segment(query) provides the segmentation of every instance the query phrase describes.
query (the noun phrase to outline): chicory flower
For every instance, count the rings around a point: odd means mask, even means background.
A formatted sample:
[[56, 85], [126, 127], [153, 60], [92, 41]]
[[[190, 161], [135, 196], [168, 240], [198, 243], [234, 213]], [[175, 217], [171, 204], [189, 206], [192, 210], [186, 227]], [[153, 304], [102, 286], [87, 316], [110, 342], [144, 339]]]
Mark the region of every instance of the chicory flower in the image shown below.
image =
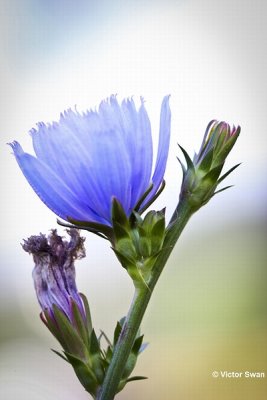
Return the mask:
[[91, 110], [84, 113], [68, 110], [61, 114], [60, 120], [47, 125], [39, 123], [37, 129], [32, 129], [31, 134], [35, 156], [25, 153], [17, 141], [11, 144], [17, 161], [24, 175], [41, 200], [56, 214], [64, 220], [86, 221], [107, 226], [112, 226], [112, 202], [114, 197], [120, 204], [128, 217], [138, 204], [143, 210], [150, 203], [160, 190], [163, 180], [169, 148], [170, 134], [170, 119], [169, 96], [164, 97], [161, 108], [158, 151], [154, 169], [152, 174], [153, 154], [153, 147], [150, 121], [142, 98], [139, 110], [132, 99], [124, 99], [120, 105], [114, 95], [101, 102], [98, 111]]

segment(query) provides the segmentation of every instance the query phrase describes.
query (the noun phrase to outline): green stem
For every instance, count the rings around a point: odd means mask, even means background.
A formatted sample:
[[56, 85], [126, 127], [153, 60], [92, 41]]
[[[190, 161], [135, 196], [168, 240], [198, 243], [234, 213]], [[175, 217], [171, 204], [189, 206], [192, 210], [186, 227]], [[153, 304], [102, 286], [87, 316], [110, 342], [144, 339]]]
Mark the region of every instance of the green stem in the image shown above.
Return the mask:
[[164, 249], [160, 254], [153, 268], [153, 271], [147, 287], [136, 290], [133, 300], [125, 321], [121, 334], [114, 350], [113, 356], [102, 386], [100, 392], [97, 397], [97, 400], [113, 400], [117, 391], [118, 386], [136, 336], [154, 288], [169, 257], [182, 231], [193, 213], [193, 211], [186, 201], [180, 202], [174, 214], [168, 227], [163, 247]]

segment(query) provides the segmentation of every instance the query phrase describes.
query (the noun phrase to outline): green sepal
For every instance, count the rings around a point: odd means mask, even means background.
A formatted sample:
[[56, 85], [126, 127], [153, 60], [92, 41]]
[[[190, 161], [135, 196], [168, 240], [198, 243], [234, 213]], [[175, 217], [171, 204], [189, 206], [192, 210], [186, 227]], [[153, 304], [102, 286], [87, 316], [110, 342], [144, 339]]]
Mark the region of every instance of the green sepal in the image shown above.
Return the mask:
[[63, 354], [58, 351], [54, 349], [51, 349], [52, 353], [53, 352], [61, 358], [68, 363], [70, 363], [70, 362], [66, 357], [65, 358]]
[[242, 164], [240, 163], [237, 164], [231, 168], [224, 174], [218, 179], [217, 184], [221, 183], [226, 177], [238, 167]]
[[205, 175], [203, 177], [201, 180], [201, 181], [200, 185], [205, 182], [210, 183], [214, 185], [217, 181], [221, 172], [222, 168], [223, 168], [223, 164], [221, 164], [215, 167], [211, 170]]
[[126, 229], [126, 227], [122, 225], [118, 222], [114, 220], [113, 221], [113, 227], [115, 236], [115, 240], [118, 241], [122, 239], [128, 238], [128, 239], [130, 238], [129, 229]]
[[215, 195], [224, 191], [232, 187], [233, 187], [233, 185], [229, 185], [225, 187], [215, 192], [214, 191], [214, 195]]
[[129, 222], [126, 214], [125, 213], [123, 208], [118, 200], [114, 197], [113, 196], [112, 203], [112, 221], [117, 223], [126, 228], [127, 230], [129, 227]]
[[162, 247], [165, 235], [165, 216], [164, 216], [156, 222], [153, 226], [151, 232], [151, 253], [153, 254], [159, 251]]
[[142, 204], [148, 195], [152, 190], [154, 185], [152, 184], [154, 183], [151, 183], [148, 188], [145, 192], [140, 198], [134, 207], [134, 212], [138, 212]]
[[72, 298], [71, 300], [71, 309], [73, 317], [73, 321], [76, 328], [86, 347], [88, 347], [89, 343], [89, 333], [84, 319], [81, 314], [79, 309], [76, 303]]
[[[90, 221], [87, 221], [77, 220], [71, 217], [67, 218], [70, 223], [74, 225], [69, 227], [73, 227], [86, 230], [87, 230], [93, 233], [98, 234], [100, 233], [100, 236], [110, 239], [112, 237], [113, 231], [112, 233], [112, 228], [106, 225]], [[61, 225], [65, 226], [67, 225], [58, 220], [57, 222]]]
[[226, 158], [233, 147], [239, 135], [240, 131], [240, 129], [238, 129], [238, 131], [231, 137], [226, 140], [225, 141], [221, 147], [221, 148], [215, 156], [214, 158], [214, 162], [213, 164], [217, 165], [225, 161]]
[[89, 351], [90, 355], [90, 359], [92, 364], [92, 369], [100, 385], [103, 382], [104, 378], [104, 366], [102, 362], [102, 351], [101, 351], [99, 342], [95, 333], [94, 328], [91, 333], [90, 340], [90, 347]]
[[116, 250], [125, 257], [133, 261], [137, 260], [137, 252], [132, 239], [130, 238], [124, 238], [117, 241], [116, 240], [115, 246]]
[[193, 162], [188, 154], [184, 148], [178, 144], [178, 145], [182, 152], [185, 158], [187, 164], [187, 168], [192, 171], [195, 171], [195, 168]]
[[40, 317], [42, 321], [52, 334], [59, 342], [63, 348], [65, 345], [65, 343], [63, 339], [60, 334], [60, 331], [57, 325], [54, 320], [50, 316], [48, 310], [44, 310], [44, 311], [40, 313]]
[[203, 159], [198, 167], [198, 169], [199, 169], [206, 172], [207, 171], [209, 171], [212, 164], [214, 154], [214, 150], [212, 147], [207, 153]]
[[81, 338], [66, 316], [57, 306], [53, 305], [53, 311], [55, 320], [60, 331], [60, 334], [64, 342], [64, 349], [70, 353], [75, 355], [82, 359], [87, 360], [88, 356], [88, 352], [86, 347]]
[[127, 271], [129, 267], [133, 268], [137, 265], [135, 265], [135, 260], [132, 259], [127, 257], [119, 251], [112, 247], [112, 249], [116, 255], [122, 266], [123, 266]]
[[91, 355], [101, 354], [100, 353], [100, 347], [99, 342], [95, 333], [94, 329], [93, 329], [90, 336], [90, 349], [89, 351]]
[[90, 310], [89, 304], [87, 299], [85, 295], [81, 293], [79, 293], [83, 301], [84, 308], [86, 317], [86, 325], [89, 335], [89, 337], [91, 333], [93, 328], [92, 327], [92, 322]]
[[95, 399], [99, 385], [99, 384], [93, 371], [84, 361], [73, 355], [65, 351], [64, 352], [64, 353], [69, 361], [73, 367], [77, 377], [87, 392], [89, 392]]
[[166, 184], [165, 180], [163, 180], [160, 187], [159, 188], [153, 197], [139, 210], [140, 215], [141, 214], [148, 208], [149, 208], [152, 203], [157, 199], [164, 189], [166, 185]]

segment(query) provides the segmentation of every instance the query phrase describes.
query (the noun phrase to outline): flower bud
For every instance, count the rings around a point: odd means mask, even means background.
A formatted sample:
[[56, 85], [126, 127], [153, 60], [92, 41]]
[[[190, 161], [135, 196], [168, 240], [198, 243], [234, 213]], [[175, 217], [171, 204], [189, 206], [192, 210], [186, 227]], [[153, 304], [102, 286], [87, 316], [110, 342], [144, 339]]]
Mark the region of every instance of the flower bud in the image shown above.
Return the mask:
[[179, 159], [178, 159], [181, 164], [183, 172], [183, 178], [180, 196], [180, 201], [186, 199], [189, 203], [194, 211], [198, 209], [209, 201], [213, 195], [230, 187], [230, 185], [216, 192], [217, 187], [233, 170], [239, 166], [239, 163], [233, 167], [223, 175], [220, 176], [222, 170], [227, 156], [236, 142], [240, 132], [240, 126], [231, 128], [226, 122], [211, 121], [206, 130], [200, 150], [194, 157], [192, 160], [184, 149], [180, 146], [186, 161], [186, 166], [183, 165]]

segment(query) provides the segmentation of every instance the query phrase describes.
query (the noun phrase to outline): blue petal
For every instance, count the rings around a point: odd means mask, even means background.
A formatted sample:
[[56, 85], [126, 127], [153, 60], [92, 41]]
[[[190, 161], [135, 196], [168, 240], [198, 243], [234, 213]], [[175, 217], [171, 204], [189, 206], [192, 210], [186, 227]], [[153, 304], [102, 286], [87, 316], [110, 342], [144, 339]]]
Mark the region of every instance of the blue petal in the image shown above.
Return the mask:
[[[91, 150], [90, 143], [82, 143], [77, 134], [83, 131], [84, 127], [84, 120], [79, 116], [73, 116], [74, 113], [70, 111], [61, 117], [60, 123], [47, 126], [44, 124], [38, 124], [39, 131], [32, 131], [33, 146], [37, 157], [54, 171], [79, 199], [84, 199], [84, 202], [101, 218], [103, 218], [101, 204], [105, 202], [105, 197], [101, 192], [93, 174], [90, 172], [93, 160], [89, 153], [88, 148]], [[73, 123], [75, 118], [78, 126], [75, 130]], [[87, 128], [87, 136], [89, 137], [88, 132]]]
[[169, 96], [165, 96], [163, 100], [161, 108], [160, 121], [159, 142], [158, 147], [157, 158], [154, 173], [152, 178], [153, 188], [151, 192], [147, 198], [146, 201], [150, 200], [157, 191], [159, 187], [163, 180], [164, 175], [168, 156], [170, 141], [171, 116], [169, 104]]
[[17, 161], [24, 175], [34, 190], [44, 203], [54, 212], [63, 219], [65, 219], [69, 216], [75, 219], [86, 220], [90, 220], [98, 222], [90, 208], [81, 201], [63, 181], [60, 177], [55, 174], [46, 164], [32, 156], [24, 152], [18, 142], [13, 142], [12, 147]]
[[133, 208], [139, 199], [147, 189], [149, 185], [151, 176], [153, 159], [153, 147], [150, 121], [145, 108], [142, 100], [142, 104], [139, 111], [138, 116], [138, 126], [136, 134], [134, 136], [136, 143], [136, 152], [135, 157], [133, 162], [132, 189], [132, 199], [131, 208]]
[[[109, 124], [94, 112], [89, 112], [83, 116], [70, 110], [62, 115], [60, 123], [49, 126], [41, 125], [38, 132], [33, 132], [33, 142], [36, 155], [52, 168], [80, 199], [80, 196], [96, 214], [109, 221], [110, 219], [111, 200], [113, 196], [117, 197], [126, 209], [130, 205], [130, 193], [129, 186], [131, 167], [130, 162], [122, 133], [115, 125], [116, 120]], [[105, 104], [106, 110], [110, 112], [111, 108], [110, 104]], [[112, 131], [108, 130], [107, 126], [114, 127]]]

